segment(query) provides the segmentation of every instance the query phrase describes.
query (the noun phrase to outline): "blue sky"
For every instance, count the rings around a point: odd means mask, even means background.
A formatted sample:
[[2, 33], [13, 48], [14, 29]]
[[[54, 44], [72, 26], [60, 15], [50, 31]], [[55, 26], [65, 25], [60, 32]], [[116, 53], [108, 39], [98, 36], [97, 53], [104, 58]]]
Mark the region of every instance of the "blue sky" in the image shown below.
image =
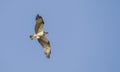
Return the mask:
[[[120, 72], [120, 5], [120, 1], [118, 0], [57, 0], [5, 0], [1, 0], [0, 3], [0, 34], [1, 32], [0, 41], [1, 45], [0, 46], [0, 72]], [[41, 15], [43, 18], [45, 23], [44, 30], [49, 32], [48, 36], [46, 37], [50, 40], [52, 53], [51, 54], [51, 58], [47, 59], [44, 54], [42, 48], [36, 40], [31, 41], [29, 37], [29, 35], [34, 33], [35, 19], [35, 18], [37, 14]]]

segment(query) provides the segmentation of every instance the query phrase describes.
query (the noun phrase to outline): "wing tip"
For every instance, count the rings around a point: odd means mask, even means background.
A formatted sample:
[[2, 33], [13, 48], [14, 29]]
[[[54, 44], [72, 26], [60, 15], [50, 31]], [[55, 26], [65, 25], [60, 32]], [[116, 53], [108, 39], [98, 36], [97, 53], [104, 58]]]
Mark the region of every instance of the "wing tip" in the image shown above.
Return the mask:
[[45, 53], [46, 57], [49, 59], [50, 59], [51, 49], [49, 53]]
[[37, 13], [36, 20], [39, 18], [42, 18], [42, 16], [41, 16], [38, 14]]
[[42, 19], [42, 23], [44, 24], [44, 22], [42, 16], [41, 16], [38, 14], [37, 13], [36, 20], [38, 19]]
[[49, 58], [47, 59], [50, 59], [50, 55], [45, 57]]

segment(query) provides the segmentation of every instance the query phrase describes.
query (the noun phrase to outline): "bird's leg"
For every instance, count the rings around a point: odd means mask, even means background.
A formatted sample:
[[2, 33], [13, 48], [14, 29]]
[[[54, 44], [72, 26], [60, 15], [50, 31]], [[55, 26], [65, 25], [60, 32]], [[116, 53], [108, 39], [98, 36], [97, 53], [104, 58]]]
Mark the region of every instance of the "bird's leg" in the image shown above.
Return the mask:
[[43, 37], [44, 36], [49, 33], [44, 31]]
[[48, 34], [48, 32], [43, 32], [46, 34]]

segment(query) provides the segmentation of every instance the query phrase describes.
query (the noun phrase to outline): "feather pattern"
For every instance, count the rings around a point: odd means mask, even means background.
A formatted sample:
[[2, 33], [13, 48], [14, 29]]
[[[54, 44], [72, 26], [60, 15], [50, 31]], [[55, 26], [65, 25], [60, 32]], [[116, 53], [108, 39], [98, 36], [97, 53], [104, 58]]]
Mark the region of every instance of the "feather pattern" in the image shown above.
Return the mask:
[[43, 48], [45, 54], [47, 58], [50, 58], [51, 51], [50, 47], [50, 43], [46, 37], [44, 36], [42, 36], [42, 37], [38, 39], [39, 44], [40, 43]]
[[37, 34], [31, 35], [30, 34], [30, 38], [33, 39], [37, 38], [39, 43], [40, 43], [43, 49], [44, 53], [48, 59], [49, 58], [50, 58], [51, 51], [50, 47], [50, 43], [48, 39], [44, 36], [46, 36], [47, 33], [48, 35], [48, 32], [44, 32], [43, 30], [44, 22], [41, 16], [37, 15], [36, 18], [35, 32]]

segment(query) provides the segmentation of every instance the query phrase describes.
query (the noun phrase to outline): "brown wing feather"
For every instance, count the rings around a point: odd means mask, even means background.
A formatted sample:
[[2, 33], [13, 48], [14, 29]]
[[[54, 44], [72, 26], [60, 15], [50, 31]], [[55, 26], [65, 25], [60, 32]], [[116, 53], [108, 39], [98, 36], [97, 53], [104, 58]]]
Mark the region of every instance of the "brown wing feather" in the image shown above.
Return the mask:
[[41, 16], [37, 15], [36, 18], [36, 19], [35, 32], [36, 34], [41, 31], [43, 30], [44, 22]]
[[45, 54], [47, 58], [50, 58], [51, 51], [50, 47], [50, 43], [46, 37], [44, 36], [43, 36], [39, 39], [38, 40], [38, 41], [42, 46]]

